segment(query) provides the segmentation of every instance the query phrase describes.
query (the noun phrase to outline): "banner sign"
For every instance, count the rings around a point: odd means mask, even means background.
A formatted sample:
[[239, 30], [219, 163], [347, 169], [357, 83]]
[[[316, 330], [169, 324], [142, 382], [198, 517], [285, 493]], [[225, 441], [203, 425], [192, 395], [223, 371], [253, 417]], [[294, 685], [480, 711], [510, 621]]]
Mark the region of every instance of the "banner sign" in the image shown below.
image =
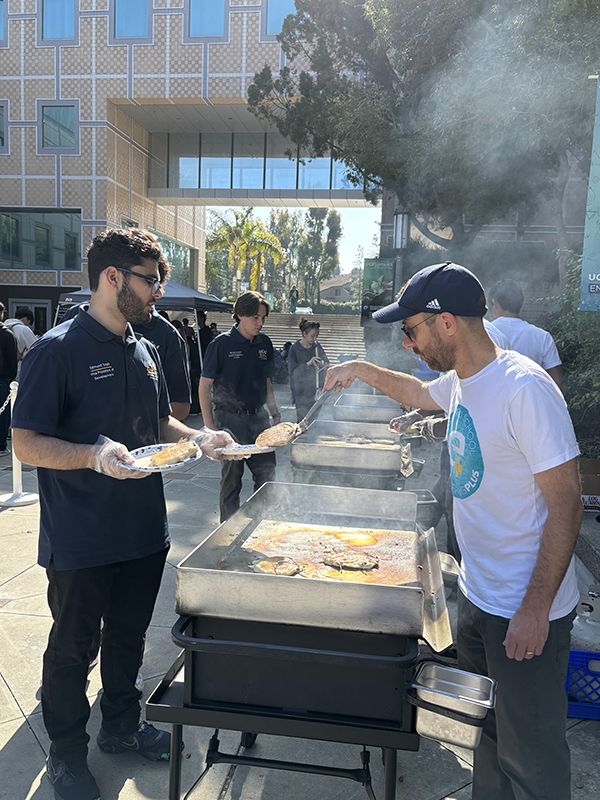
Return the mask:
[[375, 258], [373, 259], [364, 259], [363, 274], [363, 284], [361, 310], [361, 317], [371, 317], [375, 311], [390, 304], [393, 300], [394, 290], [394, 276], [397, 260], [389, 258]]
[[600, 79], [597, 90], [596, 113], [589, 181], [585, 223], [582, 265], [581, 300], [580, 305], [580, 311], [600, 311]]

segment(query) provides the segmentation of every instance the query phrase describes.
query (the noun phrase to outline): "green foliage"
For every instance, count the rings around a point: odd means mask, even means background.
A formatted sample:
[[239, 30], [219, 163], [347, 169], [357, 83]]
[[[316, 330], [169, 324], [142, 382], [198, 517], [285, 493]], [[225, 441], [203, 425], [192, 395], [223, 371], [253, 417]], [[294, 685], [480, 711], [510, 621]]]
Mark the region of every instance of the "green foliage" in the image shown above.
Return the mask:
[[338, 212], [321, 208], [310, 208], [305, 214], [303, 231], [298, 249], [298, 276], [303, 278], [304, 292], [310, 299], [312, 306], [314, 304], [321, 282], [332, 276], [339, 266], [338, 243], [342, 234], [341, 219]]
[[555, 339], [565, 370], [564, 392], [570, 409], [573, 413], [577, 427], [591, 416], [596, 416], [600, 410], [600, 371], [598, 367], [600, 348], [600, 320], [598, 312], [583, 312], [579, 309], [582, 263], [581, 256], [570, 250], [561, 254], [569, 266], [566, 286], [562, 294], [556, 297], [542, 298], [539, 302], [548, 304], [559, 305], [561, 309], [560, 315], [549, 316], [544, 325]]
[[352, 314], [356, 315], [358, 312], [358, 307], [356, 303], [352, 302], [338, 302], [326, 300], [321, 300], [318, 309], [318, 313], [323, 314]]
[[[562, 201], [570, 172], [575, 166], [585, 173], [589, 160], [595, 96], [586, 76], [600, 64], [600, 18], [598, 2], [579, 0], [500, 0], [494, 3], [471, 0], [296, 0], [297, 15], [287, 17], [279, 37], [290, 64], [274, 76], [268, 66], [256, 75], [248, 94], [250, 110], [274, 124], [311, 157], [331, 152], [346, 165], [349, 178], [357, 187], [368, 181], [372, 198], [385, 186], [395, 192], [421, 232], [442, 247], [473, 244], [482, 226], [517, 210], [522, 218], [532, 215], [544, 200], [550, 207], [560, 247], [567, 246]], [[450, 238], [439, 233], [449, 228]]]

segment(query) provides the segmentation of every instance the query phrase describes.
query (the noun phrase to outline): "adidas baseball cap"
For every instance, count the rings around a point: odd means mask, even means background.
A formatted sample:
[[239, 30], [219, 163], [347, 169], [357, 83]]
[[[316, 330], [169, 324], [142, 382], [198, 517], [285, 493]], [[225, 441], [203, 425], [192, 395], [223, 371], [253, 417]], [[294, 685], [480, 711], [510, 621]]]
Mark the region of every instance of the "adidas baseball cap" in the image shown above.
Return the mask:
[[397, 301], [375, 312], [372, 318], [381, 323], [390, 323], [410, 317], [420, 312], [442, 313], [448, 312], [457, 316], [474, 317], [484, 317], [487, 311], [485, 295], [482, 285], [474, 274], [467, 269], [451, 262], [428, 266], [416, 273], [407, 283]]

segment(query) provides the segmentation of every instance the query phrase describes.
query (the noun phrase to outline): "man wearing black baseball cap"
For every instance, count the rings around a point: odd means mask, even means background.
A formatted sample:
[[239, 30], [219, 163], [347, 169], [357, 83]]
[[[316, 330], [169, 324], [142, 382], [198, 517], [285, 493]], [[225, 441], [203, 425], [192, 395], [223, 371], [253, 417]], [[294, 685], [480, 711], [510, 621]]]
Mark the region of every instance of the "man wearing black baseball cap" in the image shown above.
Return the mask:
[[562, 393], [543, 369], [525, 356], [498, 348], [486, 333], [482, 319], [487, 311], [484, 290], [473, 272], [449, 262], [422, 269], [405, 285], [397, 301], [373, 314], [378, 322], [403, 321], [404, 342], [432, 368], [445, 374], [429, 383], [361, 361], [348, 362], [329, 369], [324, 389], [339, 381], [347, 388], [356, 377], [404, 404], [418, 408], [444, 411], [448, 416], [447, 446], [450, 458], [455, 527], [463, 559], [461, 564], [457, 648], [460, 668], [494, 678], [498, 683], [496, 711], [488, 715], [474, 760], [472, 800], [568, 800], [570, 793], [570, 759], [565, 733], [567, 702], [564, 686], [570, 649], [570, 632], [578, 597], [572, 552], [581, 523], [582, 511], [576, 460], [578, 447]]

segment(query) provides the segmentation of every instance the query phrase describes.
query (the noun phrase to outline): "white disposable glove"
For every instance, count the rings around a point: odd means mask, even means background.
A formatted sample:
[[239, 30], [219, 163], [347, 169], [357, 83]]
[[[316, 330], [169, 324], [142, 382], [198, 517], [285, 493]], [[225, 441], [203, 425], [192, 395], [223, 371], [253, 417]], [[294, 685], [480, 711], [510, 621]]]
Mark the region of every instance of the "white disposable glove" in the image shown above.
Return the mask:
[[200, 432], [191, 438], [201, 449], [202, 453], [212, 460], [243, 460], [246, 456], [235, 454], [230, 454], [216, 453], [215, 450], [235, 445], [235, 441], [229, 433], [225, 431], [215, 431], [203, 426]]
[[124, 464], [133, 464], [135, 460], [127, 448], [121, 443], [116, 442], [105, 436], [101, 435], [92, 447], [92, 462], [90, 466], [94, 471], [119, 480], [132, 479], [141, 479], [147, 477], [151, 473], [127, 468]]
[[414, 428], [420, 433], [421, 437], [430, 442], [438, 442], [445, 441], [447, 433], [448, 417], [440, 417], [430, 416], [414, 423]]
[[399, 434], [405, 433], [414, 423], [424, 418], [422, 414], [417, 410], [413, 410], [391, 420], [389, 424], [389, 429]]

